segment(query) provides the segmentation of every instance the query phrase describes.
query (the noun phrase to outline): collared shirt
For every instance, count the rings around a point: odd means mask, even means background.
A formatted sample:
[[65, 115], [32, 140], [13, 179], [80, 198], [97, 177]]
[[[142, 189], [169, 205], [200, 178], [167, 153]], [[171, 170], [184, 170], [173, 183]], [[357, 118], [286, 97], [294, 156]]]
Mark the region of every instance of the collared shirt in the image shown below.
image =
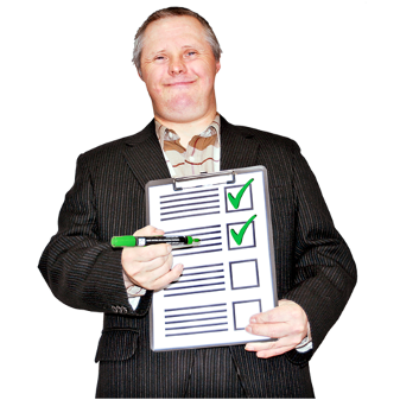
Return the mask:
[[220, 156], [221, 152], [220, 143], [220, 117], [218, 113], [215, 118], [208, 128], [203, 132], [194, 136], [190, 141], [186, 149], [181, 145], [179, 136], [172, 130], [160, 124], [157, 120], [155, 121], [156, 133], [168, 167], [170, 174], [172, 178], [189, 176], [194, 175], [198, 175], [202, 172], [220, 172]]

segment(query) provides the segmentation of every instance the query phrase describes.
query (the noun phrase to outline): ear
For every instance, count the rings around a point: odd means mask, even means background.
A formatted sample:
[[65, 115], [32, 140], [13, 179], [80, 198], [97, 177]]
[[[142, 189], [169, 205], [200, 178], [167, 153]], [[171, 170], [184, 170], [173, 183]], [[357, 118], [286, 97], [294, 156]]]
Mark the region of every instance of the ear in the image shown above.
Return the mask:
[[216, 73], [218, 73], [221, 68], [221, 63], [219, 60], [216, 64]]

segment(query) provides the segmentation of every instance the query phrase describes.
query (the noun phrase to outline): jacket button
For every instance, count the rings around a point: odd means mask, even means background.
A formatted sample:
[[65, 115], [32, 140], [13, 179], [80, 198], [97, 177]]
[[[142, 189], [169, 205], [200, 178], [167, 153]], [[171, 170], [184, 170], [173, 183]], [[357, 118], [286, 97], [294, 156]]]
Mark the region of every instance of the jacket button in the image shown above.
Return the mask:
[[117, 308], [115, 307], [117, 306], [111, 306], [113, 312], [118, 312]]
[[122, 306], [121, 309], [122, 309], [122, 313], [126, 314], [128, 311], [126, 307], [124, 306]]

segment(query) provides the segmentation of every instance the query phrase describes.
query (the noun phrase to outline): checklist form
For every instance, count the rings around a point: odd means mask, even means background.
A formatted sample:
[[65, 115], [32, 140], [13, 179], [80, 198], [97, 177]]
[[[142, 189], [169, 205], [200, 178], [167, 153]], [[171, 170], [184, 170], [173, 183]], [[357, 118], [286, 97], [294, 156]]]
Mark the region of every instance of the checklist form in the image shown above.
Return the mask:
[[151, 314], [151, 347], [153, 351], [164, 351], [177, 349], [211, 347], [263, 341], [272, 339], [250, 334], [245, 330], [252, 315], [274, 308], [277, 304], [274, 258], [267, 175], [266, 167], [258, 166], [196, 177], [151, 181], [146, 185], [147, 219], [148, 224], [164, 230], [166, 236], [188, 235], [202, 240], [199, 246], [173, 250], [173, 265], [181, 263], [185, 266], [181, 277], [162, 290], [154, 293]]

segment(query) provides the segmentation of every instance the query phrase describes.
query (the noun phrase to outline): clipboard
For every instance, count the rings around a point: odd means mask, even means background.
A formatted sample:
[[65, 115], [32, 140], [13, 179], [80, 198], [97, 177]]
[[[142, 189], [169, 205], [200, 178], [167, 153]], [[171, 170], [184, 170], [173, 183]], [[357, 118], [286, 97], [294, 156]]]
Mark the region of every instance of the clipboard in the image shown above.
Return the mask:
[[173, 250], [173, 266], [181, 262], [185, 267], [179, 279], [160, 291], [154, 292], [150, 314], [150, 343], [152, 351], [162, 351], [224, 346], [255, 342], [276, 340], [266, 337], [249, 334], [245, 329], [252, 315], [272, 309], [278, 305], [270, 203], [266, 168], [262, 165], [188, 177], [157, 180], [148, 182], [146, 186], [146, 218], [148, 224], [164, 230], [166, 235], [189, 235], [202, 240], [200, 246]]

